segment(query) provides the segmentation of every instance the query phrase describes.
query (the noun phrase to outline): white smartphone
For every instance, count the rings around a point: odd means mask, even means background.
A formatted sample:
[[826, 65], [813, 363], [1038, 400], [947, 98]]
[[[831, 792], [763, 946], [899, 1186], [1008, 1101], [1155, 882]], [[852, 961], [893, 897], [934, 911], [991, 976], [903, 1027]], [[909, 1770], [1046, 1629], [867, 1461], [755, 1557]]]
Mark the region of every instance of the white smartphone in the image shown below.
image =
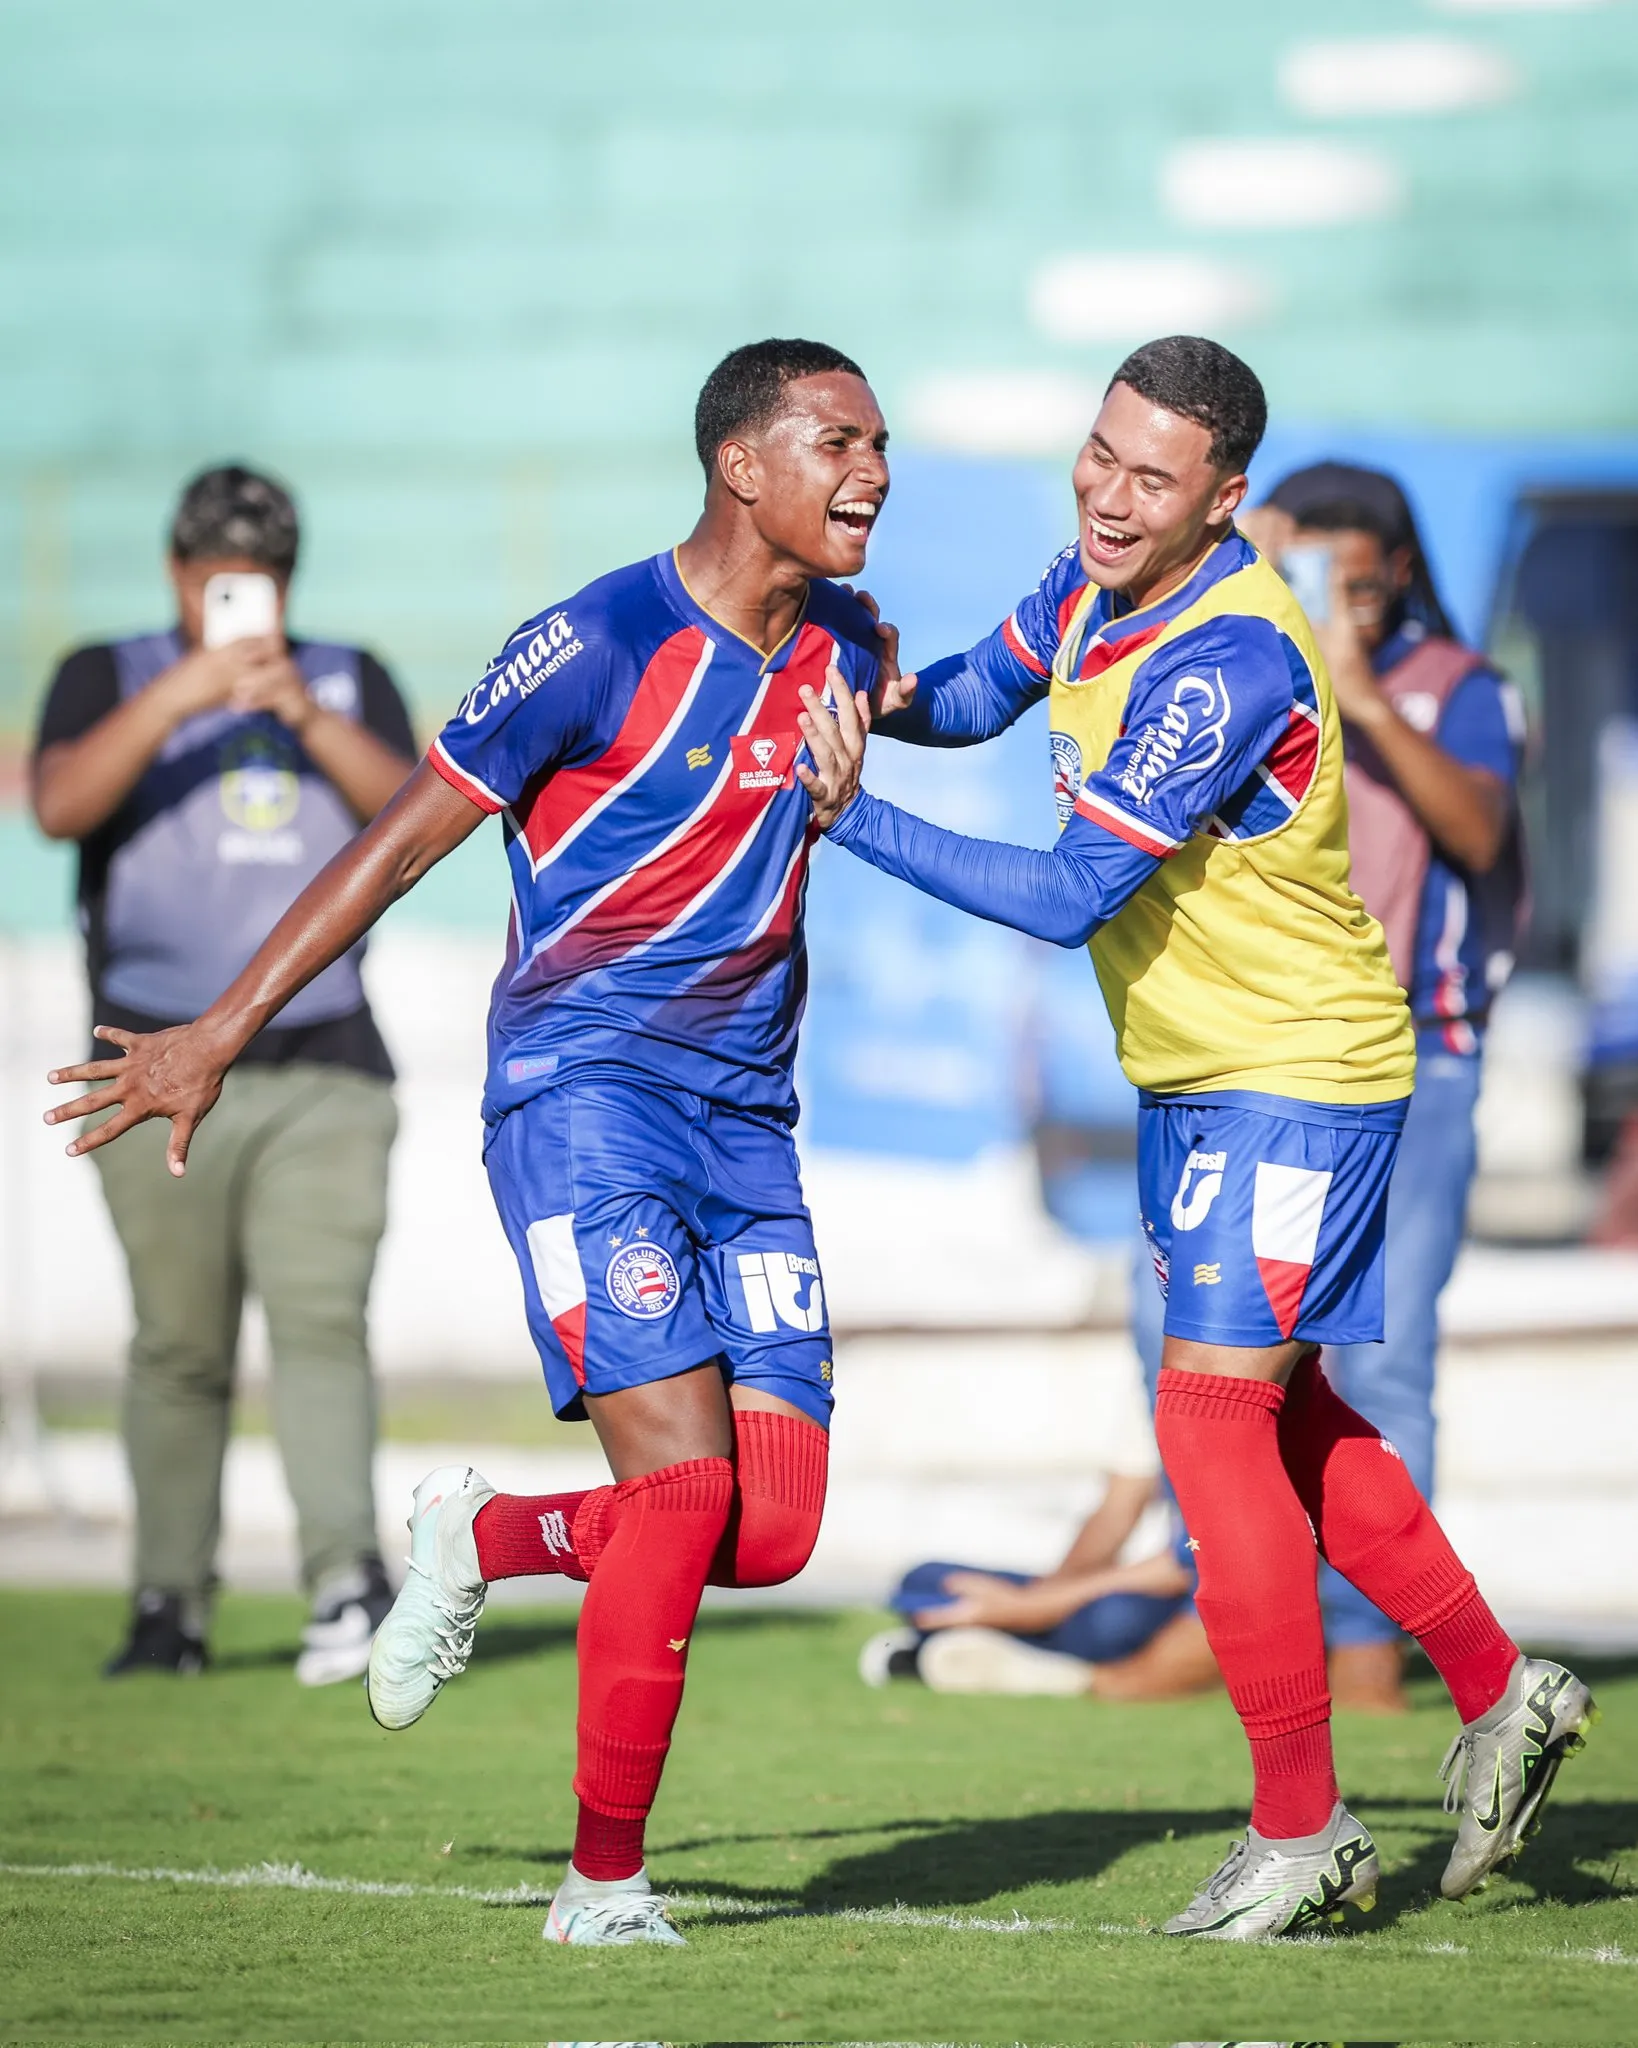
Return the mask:
[[203, 590], [202, 638], [205, 648], [215, 648], [247, 638], [275, 635], [280, 628], [278, 587], [272, 576], [258, 572], [221, 572], [208, 577]]
[[1287, 548], [1279, 557], [1278, 570], [1312, 624], [1326, 624], [1330, 617], [1330, 581], [1333, 550], [1329, 543], [1302, 543]]

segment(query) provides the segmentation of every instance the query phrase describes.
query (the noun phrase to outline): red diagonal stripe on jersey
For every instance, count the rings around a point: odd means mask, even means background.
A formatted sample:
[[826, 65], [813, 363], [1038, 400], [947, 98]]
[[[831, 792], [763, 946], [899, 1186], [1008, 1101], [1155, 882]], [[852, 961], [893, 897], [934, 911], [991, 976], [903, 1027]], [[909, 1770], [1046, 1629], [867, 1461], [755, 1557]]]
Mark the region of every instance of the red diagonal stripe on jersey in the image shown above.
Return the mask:
[[1035, 675], [1046, 677], [1050, 672], [1024, 640], [1016, 625], [1016, 615], [1011, 615], [1003, 622], [1002, 633], [1005, 643], [1016, 658]]
[[663, 642], [650, 659], [616, 735], [605, 752], [587, 765], [561, 770], [546, 781], [528, 813], [523, 833], [533, 857], [538, 864], [593, 805], [635, 769], [670, 721], [688, 686], [704, 646], [704, 635], [690, 625]]
[[1256, 1263], [1282, 1338], [1290, 1340], [1296, 1325], [1312, 1266], [1260, 1256]]
[[748, 987], [788, 952], [794, 932], [807, 871], [808, 859], [820, 833], [811, 816], [803, 845], [791, 863], [777, 903], [766, 927], [744, 946], [723, 956], [711, 969], [702, 986], [735, 983]]
[[1287, 727], [1261, 763], [1265, 774], [1295, 808], [1301, 803], [1313, 778], [1319, 750], [1320, 730], [1313, 718], [1299, 709], [1293, 709]]
[[1096, 642], [1085, 654], [1077, 678], [1083, 681], [1094, 679], [1116, 663], [1153, 642], [1164, 632], [1169, 622], [1162, 620], [1129, 635], [1123, 639]]
[[1143, 826], [1089, 790], [1083, 789], [1074, 806], [1075, 814], [1121, 838], [1137, 849], [1164, 859], [1177, 851], [1179, 843]]
[[[719, 872], [781, 793], [777, 788], [748, 795], [740, 791], [732, 769], [713, 803], [664, 855], [636, 870], [591, 912], [538, 957], [555, 978], [605, 965], [670, 924]], [[746, 736], [789, 736], [802, 707], [797, 692], [803, 682], [821, 691], [830, 637], [804, 625], [784, 669], [774, 676]]]

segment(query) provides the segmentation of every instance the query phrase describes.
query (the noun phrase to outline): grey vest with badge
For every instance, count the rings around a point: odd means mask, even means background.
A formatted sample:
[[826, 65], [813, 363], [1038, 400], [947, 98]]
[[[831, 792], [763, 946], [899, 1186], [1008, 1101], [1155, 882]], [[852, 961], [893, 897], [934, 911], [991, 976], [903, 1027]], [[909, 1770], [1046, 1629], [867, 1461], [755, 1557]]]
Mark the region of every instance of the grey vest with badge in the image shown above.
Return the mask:
[[[187, 719], [173, 731], [126, 801], [136, 823], [109, 862], [103, 923], [99, 986], [110, 1002], [158, 1019], [188, 1021], [202, 1012], [234, 979], [299, 892], [361, 829], [338, 792], [306, 756], [295, 736], [271, 714], [214, 709]], [[273, 1021], [276, 1027], [305, 1026], [347, 1015], [363, 1006], [362, 942], [302, 989]], [[310, 694], [322, 708], [358, 719], [362, 708], [359, 652], [342, 646], [305, 642], [291, 649]], [[113, 649], [122, 700], [130, 698], [182, 657], [183, 645], [175, 631], [118, 642]]]

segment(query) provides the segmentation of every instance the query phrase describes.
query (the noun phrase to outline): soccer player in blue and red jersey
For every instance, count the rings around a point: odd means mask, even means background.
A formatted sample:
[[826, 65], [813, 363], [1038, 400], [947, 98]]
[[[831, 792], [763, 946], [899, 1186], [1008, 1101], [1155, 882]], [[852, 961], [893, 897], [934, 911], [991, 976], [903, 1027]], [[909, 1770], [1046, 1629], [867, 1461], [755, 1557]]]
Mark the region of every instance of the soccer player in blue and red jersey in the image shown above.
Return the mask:
[[1516, 1853], [1592, 1712], [1588, 1689], [1561, 1665], [1521, 1655], [1463, 1567], [1392, 1445], [1337, 1395], [1318, 1368], [1319, 1346], [1381, 1340], [1386, 1193], [1414, 1070], [1414, 1036], [1380, 930], [1351, 889], [1340, 723], [1326, 666], [1291, 591], [1233, 525], [1267, 413], [1260, 382], [1232, 353], [1201, 337], [1171, 337], [1137, 350], [1117, 371], [1073, 473], [1081, 531], [1009, 620], [974, 649], [924, 670], [914, 691], [886, 671], [884, 729], [927, 744], [970, 744], [1047, 699], [1062, 835], [1049, 853], [962, 837], [856, 790], [864, 727], [845, 694], [829, 718], [815, 700], [801, 725], [815, 757], [815, 811], [831, 836], [876, 866], [951, 904], [1064, 945], [1089, 944], [1128, 1077], [1139, 1087], [1139, 1204], [1167, 1301], [1155, 1431], [1199, 1568], [1197, 1609], [1252, 1749], [1255, 1795], [1248, 1833], [1165, 1932], [1239, 1941], [1292, 1933], [1374, 1899], [1379, 1866], [1369, 1833], [1340, 1801], [1333, 1762], [1315, 1549], [1421, 1645], [1448, 1685], [1462, 1723], [1445, 1768], [1459, 1829], [1441, 1889], [1461, 1898]]
[[579, 1623], [578, 1822], [573, 1856], [545, 1928], [549, 1939], [586, 1944], [680, 1941], [643, 1869], [643, 1837], [682, 1693], [687, 1648], [704, 1584], [777, 1584], [802, 1569], [817, 1535], [826, 1481], [831, 1360], [821, 1281], [795, 1157], [792, 1069], [806, 981], [801, 911], [814, 829], [797, 721], [803, 707], [873, 686], [877, 627], [859, 601], [829, 579], [857, 574], [889, 485], [883, 417], [856, 363], [817, 343], [771, 340], [732, 352], [702, 388], [695, 434], [708, 485], [701, 520], [680, 547], [602, 578], [523, 624], [467, 695], [399, 796], [300, 896], [238, 979], [193, 1025], [149, 1035], [101, 1029], [126, 1056], [62, 1070], [52, 1080], [101, 1084], [47, 1120], [114, 1111], [68, 1149], [88, 1152], [148, 1117], [170, 1117], [173, 1173], [239, 1050], [304, 986], [490, 814], [502, 814], [515, 899], [505, 961], [493, 991], [484, 1113], [487, 1167], [557, 1414], [592, 1418], [615, 1482], [585, 1493], [529, 1498], [498, 1496], [468, 1467], [436, 1470], [416, 1490], [408, 1580], [372, 1646], [369, 1704], [383, 1726], [407, 1727], [466, 1663], [489, 1581], [554, 1572], [589, 1582]]

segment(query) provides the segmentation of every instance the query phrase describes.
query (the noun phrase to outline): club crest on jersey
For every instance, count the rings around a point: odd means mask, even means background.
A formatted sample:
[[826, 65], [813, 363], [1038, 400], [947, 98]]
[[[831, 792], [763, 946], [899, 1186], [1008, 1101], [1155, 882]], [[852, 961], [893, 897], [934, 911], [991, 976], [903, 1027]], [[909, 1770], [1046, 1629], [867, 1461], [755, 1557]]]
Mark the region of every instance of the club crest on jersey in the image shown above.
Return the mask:
[[656, 1320], [672, 1312], [681, 1296], [680, 1279], [674, 1262], [665, 1248], [646, 1241], [625, 1246], [611, 1257], [605, 1272], [605, 1288], [612, 1305], [622, 1314], [634, 1320]]
[[1179, 766], [1198, 774], [1213, 766], [1224, 750], [1224, 731], [1231, 712], [1231, 701], [1219, 669], [1214, 680], [1199, 676], [1184, 676], [1174, 684], [1171, 699], [1157, 718], [1146, 720], [1119, 779], [1121, 788], [1137, 804], [1148, 804], [1157, 780]]
[[1226, 1151], [1202, 1152], [1190, 1150], [1169, 1210], [1175, 1230], [1192, 1231], [1203, 1223], [1222, 1184], [1227, 1155]]
[[757, 792], [794, 787], [794, 766], [797, 744], [795, 735], [780, 736], [735, 734], [731, 740], [732, 758], [739, 790]]
[[1070, 734], [1054, 730], [1050, 736], [1054, 797], [1060, 829], [1066, 826], [1083, 783], [1081, 750], [1077, 742]]

